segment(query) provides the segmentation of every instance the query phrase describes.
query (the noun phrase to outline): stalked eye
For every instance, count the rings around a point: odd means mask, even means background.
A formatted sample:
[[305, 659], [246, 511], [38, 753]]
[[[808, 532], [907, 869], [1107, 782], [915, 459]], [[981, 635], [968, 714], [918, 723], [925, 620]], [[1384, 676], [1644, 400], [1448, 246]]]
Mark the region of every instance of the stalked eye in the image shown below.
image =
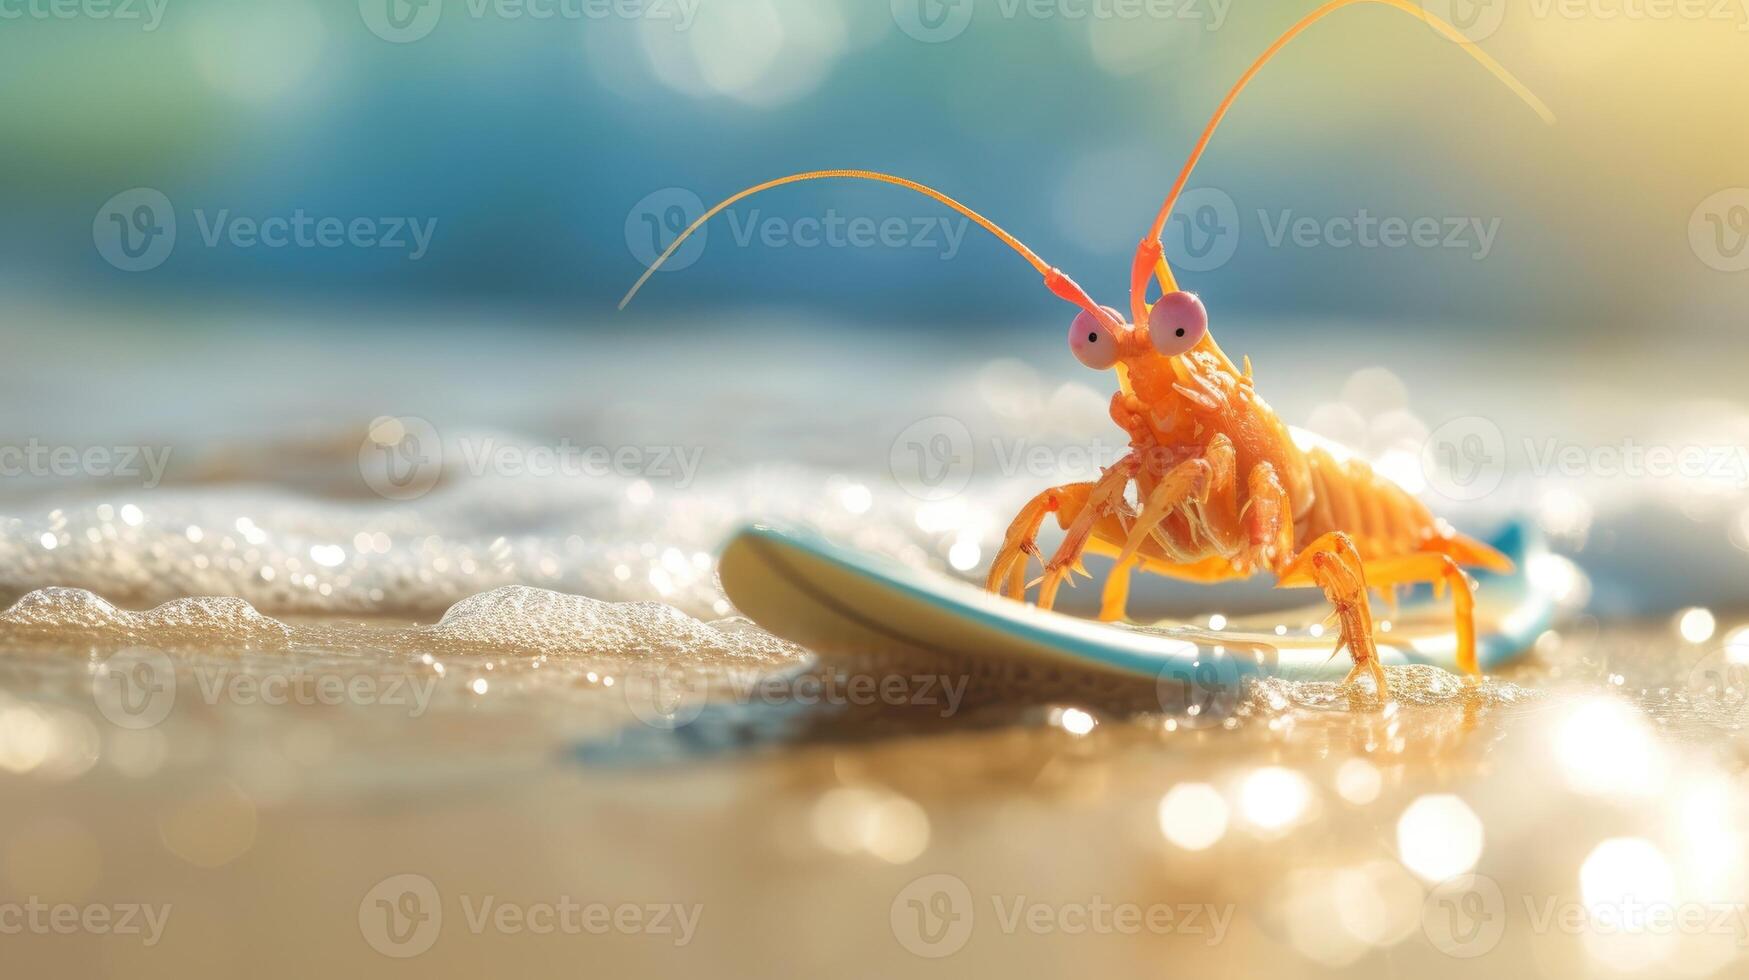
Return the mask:
[[[1119, 359], [1116, 339], [1104, 322], [1089, 312], [1083, 310], [1074, 319], [1070, 327], [1068, 338], [1073, 353], [1081, 363], [1096, 370], [1107, 370], [1113, 367]], [[1110, 307], [1102, 307], [1114, 320], [1122, 323], [1123, 316]]]
[[1182, 291], [1165, 294], [1152, 308], [1149, 314], [1149, 326], [1150, 340], [1158, 352], [1167, 356], [1178, 356], [1192, 349], [1207, 332], [1208, 324], [1207, 311], [1200, 299], [1194, 294]]

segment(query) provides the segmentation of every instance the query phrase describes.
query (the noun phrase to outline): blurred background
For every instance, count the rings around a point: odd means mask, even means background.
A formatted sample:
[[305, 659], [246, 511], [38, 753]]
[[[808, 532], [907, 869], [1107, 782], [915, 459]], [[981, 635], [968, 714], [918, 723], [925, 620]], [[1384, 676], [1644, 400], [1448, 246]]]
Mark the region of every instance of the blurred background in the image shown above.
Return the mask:
[[[662, 277], [626, 317], [611, 310], [680, 209], [780, 174], [823, 166], [881, 169], [930, 183], [988, 213], [1103, 298], [1120, 293], [1130, 252], [1214, 104], [1252, 57], [1314, 4], [1292, 0], [1052, 0], [359, 0], [15, 2], [0, 31], [0, 81], [4, 81], [0, 255], [9, 330], [28, 329], [33, 311], [79, 308], [105, 319], [138, 319], [172, 343], [217, 320], [230, 330], [282, 313], [343, 319], [351, 330], [381, 330], [407, 318], [531, 319], [561, 330], [612, 334], [649, 318], [714, 319], [741, 308], [804, 310], [850, 326], [942, 325], [1056, 332], [1062, 316], [1022, 264], [985, 235], [966, 235], [962, 245], [806, 247], [736, 234], [771, 218], [944, 219], [935, 206], [896, 189], [834, 184], [790, 188], [746, 203], [738, 226], [720, 221], [685, 273]], [[1405, 328], [1462, 319], [1473, 336], [1523, 336], [1676, 348], [1691, 357], [1734, 336], [1744, 282], [1712, 267], [1690, 247], [1713, 233], [1702, 202], [1743, 183], [1749, 132], [1730, 122], [1749, 91], [1744, 12], [1735, 4], [1660, 16], [1615, 3], [1529, 6], [1429, 0], [1433, 12], [1451, 15], [1550, 104], [1560, 123], [1548, 128], [1478, 67], [1426, 28], [1380, 6], [1346, 12], [1285, 53], [1236, 109], [1195, 182], [1224, 193], [1240, 219], [1231, 259], [1191, 278], [1219, 315], [1360, 317]], [[1491, 248], [1274, 246], [1268, 230], [1284, 214], [1323, 221], [1360, 215], [1499, 221]], [[173, 250], [130, 273], [105, 260], [92, 231], [114, 195], [153, 188], [174, 210]], [[427, 226], [427, 243], [239, 245], [232, 222], [323, 218]], [[1713, 203], [1726, 251], [1747, 229], [1739, 211]]]

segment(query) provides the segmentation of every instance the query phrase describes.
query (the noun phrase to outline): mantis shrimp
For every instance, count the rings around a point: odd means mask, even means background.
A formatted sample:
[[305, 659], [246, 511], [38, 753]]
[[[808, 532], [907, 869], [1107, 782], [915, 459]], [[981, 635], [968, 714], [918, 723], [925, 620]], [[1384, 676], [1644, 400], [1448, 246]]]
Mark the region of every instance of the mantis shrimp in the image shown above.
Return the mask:
[[[1331, 0], [1292, 26], [1257, 58], [1218, 105], [1133, 256], [1128, 314], [1096, 303], [1075, 281], [981, 214], [933, 188], [908, 179], [866, 170], [819, 170], [789, 175], [744, 189], [703, 213], [649, 266], [620, 303], [621, 309], [690, 235], [721, 211], [750, 195], [795, 182], [839, 178], [884, 182], [923, 194], [974, 221], [1024, 258], [1041, 275], [1049, 292], [1080, 308], [1067, 331], [1071, 352], [1085, 367], [1117, 374], [1109, 416], [1129, 437], [1129, 451], [1095, 480], [1052, 487], [1034, 496], [1012, 521], [988, 573], [987, 590], [1022, 601], [1036, 583], [1038, 608], [1051, 609], [1062, 582], [1083, 569], [1083, 554], [1101, 554], [1116, 560], [1102, 592], [1101, 619], [1122, 620], [1135, 569], [1202, 584], [1271, 573], [1278, 587], [1319, 587], [1341, 629], [1332, 655], [1348, 650], [1354, 664], [1344, 684], [1369, 675], [1381, 698], [1389, 693], [1375, 644], [1369, 591], [1426, 583], [1453, 596], [1458, 664], [1477, 677], [1473, 584], [1463, 568], [1511, 571], [1507, 557], [1434, 516], [1421, 501], [1359, 460], [1299, 442], [1255, 389], [1249, 357], [1236, 366], [1215, 341], [1203, 301], [1179, 288], [1160, 241], [1166, 223], [1217, 128], [1245, 87], [1277, 53], [1312, 25], [1343, 7], [1376, 2], [1412, 14], [1461, 47], [1549, 123], [1553, 114], [1516, 77], [1450, 25], [1410, 0]], [[1065, 535], [1048, 561], [1036, 543], [1043, 521], [1053, 515]], [[1030, 559], [1042, 562], [1042, 576], [1029, 582]], [[1151, 280], [1158, 280], [1160, 295], [1149, 303]]]

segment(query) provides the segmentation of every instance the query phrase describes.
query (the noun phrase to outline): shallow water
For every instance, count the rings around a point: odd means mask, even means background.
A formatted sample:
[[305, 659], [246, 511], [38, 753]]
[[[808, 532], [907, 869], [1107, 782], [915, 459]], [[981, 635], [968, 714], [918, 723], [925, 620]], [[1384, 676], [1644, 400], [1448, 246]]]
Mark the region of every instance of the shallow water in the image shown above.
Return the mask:
[[[523, 618], [510, 642], [395, 621], [303, 617], [258, 645], [215, 641], [220, 611], [183, 617], [182, 643], [155, 649], [92, 626], [32, 638], [9, 633], [0, 718], [10, 805], [0, 821], [9, 889], [51, 903], [169, 906], [162, 941], [116, 936], [77, 946], [58, 937], [20, 937], [16, 962], [148, 975], [229, 972], [256, 964], [276, 922], [299, 921], [303, 939], [276, 952], [268, 971], [554, 969], [581, 956], [622, 969], [710, 968], [755, 960], [781, 944], [788, 970], [832, 970], [850, 948], [873, 972], [937, 967], [927, 956], [952, 948], [942, 965], [1032, 972], [1063, 949], [1093, 968], [1140, 970], [1166, 956], [1197, 967], [1310, 971], [1337, 965], [1455, 975], [1471, 951], [1560, 974], [1634, 961], [1656, 975], [1699, 975], [1740, 961], [1740, 920], [1688, 934], [1613, 931], [1606, 918], [1646, 906], [1722, 914], [1740, 902], [1744, 690], [1689, 689], [1666, 664], [1620, 657], [1579, 628], [1528, 668], [1473, 688], [1435, 668], [1392, 668], [1392, 702], [1324, 683], [1259, 682], [1217, 723], [1156, 710], [1102, 709], [1079, 697], [870, 703], [829, 684], [746, 688], [746, 679], [807, 671], [801, 655], [737, 622], [709, 625], [635, 605], [582, 610], [606, 631], [673, 640], [673, 651], [570, 649]], [[488, 896], [538, 917], [550, 905], [697, 909], [692, 937], [635, 927], [543, 935], [516, 919], [470, 922]], [[708, 680], [698, 710], [651, 710], [651, 658]], [[396, 960], [427, 941], [372, 907], [384, 880], [397, 903], [444, 915], [429, 955]], [[975, 925], [963, 940], [908, 903], [938, 895]], [[469, 601], [451, 625], [487, 609], [567, 600], [513, 592]], [[1456, 898], [1463, 928], [1449, 925], [1440, 882], [1474, 872]], [[1114, 909], [1177, 917], [1127, 929]], [[1019, 901], [1045, 910], [1007, 922]], [[1580, 925], [1548, 926], [1550, 906]], [[1650, 647], [1663, 629], [1631, 633]]]
[[[1512, 515], [1538, 520], [1575, 563], [1566, 619], [1526, 660], [1474, 687], [1431, 667], [1392, 669], [1392, 700], [1326, 683], [1256, 682], [1214, 711], [1190, 714], [1149, 686], [979, 673], [954, 660], [829, 664], [735, 616], [714, 579], [714, 549], [741, 520], [787, 519], [898, 559], [976, 578], [1008, 513], [1037, 488], [1080, 474], [1112, 446], [1100, 393], [1022, 360], [928, 358], [832, 339], [779, 335], [801, 364], [856, 362], [873, 397], [847, 396], [843, 377], [800, 366], [778, 380], [715, 377], [710, 342], [668, 364], [662, 383], [687, 387], [686, 411], [630, 398], [613, 370], [582, 391], [560, 340], [509, 333], [474, 358], [484, 375], [513, 364], [522, 407], [506, 416], [439, 361], [376, 377], [383, 356], [338, 357], [319, 414], [271, 422], [275, 403], [306, 404], [295, 352], [218, 351], [260, 366], [258, 420], [166, 419], [148, 398], [128, 431], [111, 420], [80, 444], [121, 443], [155, 429], [174, 452], [161, 486], [82, 478], [10, 482], [0, 527], [0, 773], [0, 884], [11, 901], [119, 915], [136, 905], [162, 913], [161, 935], [47, 927], [5, 936], [9, 966], [77, 975], [503, 974], [584, 968], [739, 975], [1176, 969], [1313, 974], [1344, 965], [1383, 975], [1453, 975], [1477, 965], [1544, 976], [1742, 974], [1749, 941], [1743, 842], [1749, 649], [1734, 602], [1740, 486], [1538, 478], [1445, 510], [1469, 529]], [[1288, 418], [1319, 417], [1385, 460], [1459, 404], [1438, 381], [1338, 372], [1277, 397]], [[1192, 589], [1156, 584], [1138, 594], [1140, 612], [1182, 622], [1280, 605], [1266, 588]], [[640, 452], [633, 471], [527, 471], [566, 444]], [[1736, 431], [1745, 413], [1724, 402], [1643, 413], [1644, 424]], [[1648, 535], [1690, 559], [1678, 604], [1712, 607], [1678, 619]], [[958, 471], [946, 416], [971, 436], [974, 466]], [[1541, 433], [1482, 393], [1509, 434]], [[414, 456], [398, 440], [417, 419], [432, 427]], [[702, 450], [690, 475], [654, 459]], [[522, 467], [478, 463], [508, 446]], [[1551, 431], [1598, 442], [1597, 424]], [[447, 405], [423, 390], [475, 391]]]

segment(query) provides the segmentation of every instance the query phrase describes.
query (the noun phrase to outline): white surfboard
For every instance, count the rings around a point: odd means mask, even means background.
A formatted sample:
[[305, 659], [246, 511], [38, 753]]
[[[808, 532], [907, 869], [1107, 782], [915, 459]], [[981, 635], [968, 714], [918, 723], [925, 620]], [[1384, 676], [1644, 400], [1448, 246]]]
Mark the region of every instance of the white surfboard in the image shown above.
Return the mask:
[[[770, 632], [817, 651], [828, 661], [886, 648], [1032, 661], [1035, 665], [1123, 675], [1151, 681], [1217, 665], [1219, 675], [1269, 675], [1300, 679], [1341, 679], [1351, 667], [1347, 654], [1331, 658], [1335, 637], [1321, 629], [1329, 608], [1321, 603], [1301, 611], [1237, 620], [1218, 631], [1168, 623], [1149, 626], [1111, 625], [1053, 612], [990, 594], [966, 582], [832, 544], [814, 533], [757, 525], [741, 530], [725, 545], [719, 568], [724, 590], [739, 609]], [[1491, 543], [1515, 561], [1518, 570], [1510, 575], [1480, 575], [1477, 602], [1478, 658], [1485, 671], [1494, 669], [1522, 654], [1553, 621], [1557, 598], [1525, 572], [1544, 549], [1529, 526], [1513, 526]], [[1432, 664], [1457, 673], [1450, 598], [1432, 599], [1423, 588], [1392, 615], [1390, 630], [1375, 637], [1385, 665]]]

